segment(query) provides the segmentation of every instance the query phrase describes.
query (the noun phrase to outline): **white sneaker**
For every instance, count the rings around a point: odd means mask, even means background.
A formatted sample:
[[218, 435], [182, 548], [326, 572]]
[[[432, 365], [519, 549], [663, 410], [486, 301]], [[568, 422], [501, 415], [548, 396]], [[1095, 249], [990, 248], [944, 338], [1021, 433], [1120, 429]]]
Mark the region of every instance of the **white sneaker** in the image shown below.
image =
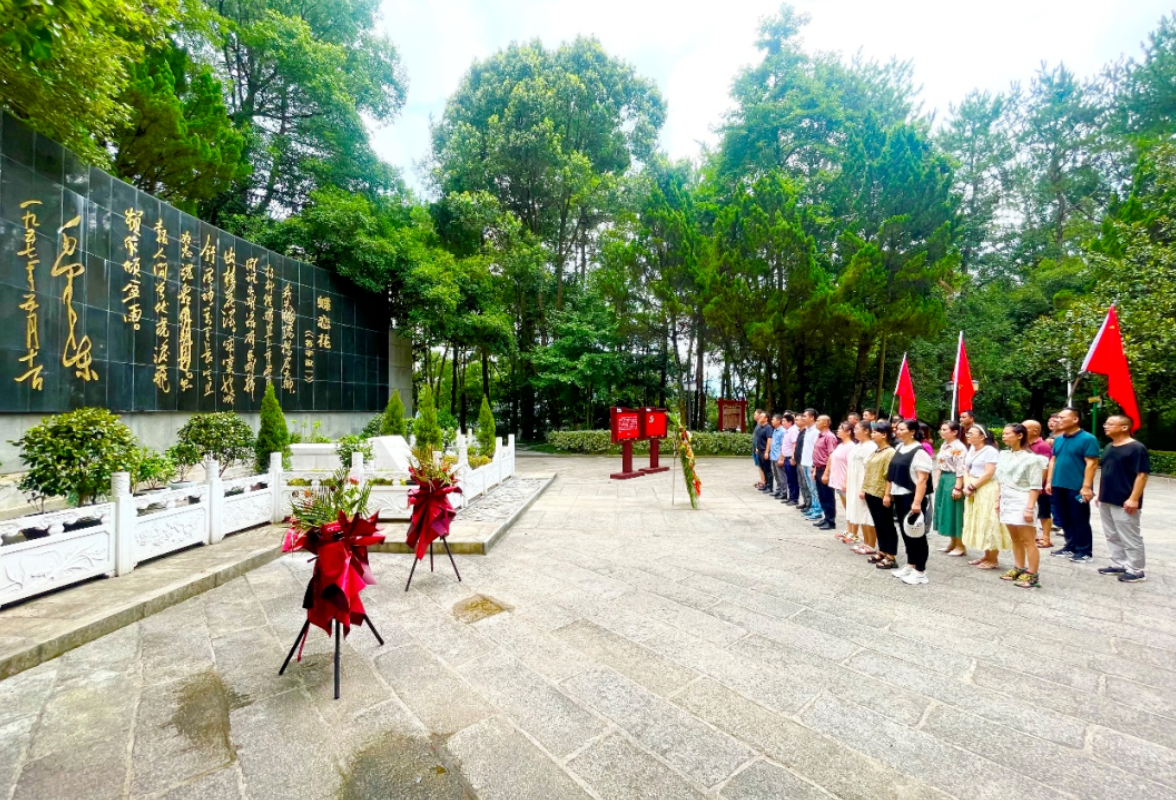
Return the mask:
[[920, 572], [912, 569], [908, 574], [902, 577], [903, 582], [909, 585], [924, 585], [930, 582], [924, 572]]
[[893, 571], [892, 574], [897, 578], [905, 580], [907, 576], [914, 572], [913, 568], [909, 565], [907, 565]]

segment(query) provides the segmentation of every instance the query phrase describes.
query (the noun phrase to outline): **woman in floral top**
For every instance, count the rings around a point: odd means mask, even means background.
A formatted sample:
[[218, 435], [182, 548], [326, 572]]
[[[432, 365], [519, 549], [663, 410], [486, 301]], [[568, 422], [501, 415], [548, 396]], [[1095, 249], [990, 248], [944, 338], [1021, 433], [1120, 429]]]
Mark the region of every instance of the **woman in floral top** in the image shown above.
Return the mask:
[[960, 440], [961, 425], [954, 420], [942, 423], [940, 430], [942, 441], [936, 460], [936, 464], [939, 474], [935, 496], [934, 526], [940, 536], [948, 537], [948, 544], [940, 551], [953, 556], [964, 556], [967, 552], [962, 541], [964, 518], [964, 483], [966, 447]]

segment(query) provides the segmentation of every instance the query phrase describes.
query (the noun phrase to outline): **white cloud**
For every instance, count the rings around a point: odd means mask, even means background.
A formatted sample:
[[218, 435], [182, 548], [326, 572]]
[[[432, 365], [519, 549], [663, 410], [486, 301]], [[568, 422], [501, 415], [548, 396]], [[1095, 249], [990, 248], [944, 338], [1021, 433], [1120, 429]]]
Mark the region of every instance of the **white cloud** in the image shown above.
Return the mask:
[[[429, 153], [429, 115], [437, 118], [473, 60], [484, 58], [512, 42], [538, 38], [551, 48], [580, 34], [597, 36], [609, 53], [624, 59], [659, 86], [669, 106], [661, 144], [675, 158], [697, 156], [700, 142], [714, 143], [713, 130], [730, 104], [729, 86], [740, 68], [756, 59], [754, 44], [758, 19], [776, 12], [776, 2], [728, 0], [722, 4], [657, 0], [599, 0], [591, 4], [529, 0], [383, 0], [383, 28], [399, 49], [411, 83], [404, 114], [391, 125], [372, 130], [373, 145], [384, 159], [401, 167], [414, 188], [424, 183], [411, 166]], [[938, 109], [941, 117], [973, 87], [1001, 91], [1012, 81], [1027, 83], [1041, 62], [1064, 62], [1080, 75], [1091, 75], [1122, 54], [1138, 55], [1140, 43], [1171, 6], [1161, 0], [1135, 0], [1129, 4], [1096, 3], [1089, 0], [990, 0], [982, 5], [916, 0], [895, 4], [853, 0], [797, 0], [796, 7], [813, 17], [803, 36], [806, 47], [885, 59], [895, 56], [912, 62], [927, 110]]]

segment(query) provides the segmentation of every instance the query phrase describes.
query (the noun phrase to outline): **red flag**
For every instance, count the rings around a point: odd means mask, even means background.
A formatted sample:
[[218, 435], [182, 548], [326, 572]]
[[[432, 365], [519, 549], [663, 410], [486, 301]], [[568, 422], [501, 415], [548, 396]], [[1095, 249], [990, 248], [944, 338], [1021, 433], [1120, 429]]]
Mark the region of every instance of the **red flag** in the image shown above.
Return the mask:
[[1108, 379], [1108, 393], [1133, 421], [1133, 433], [1140, 425], [1140, 418], [1121, 335], [1119, 323], [1114, 305], [1112, 305], [1082, 364], [1081, 372], [1086, 372], [1105, 375]]
[[906, 354], [904, 355], [898, 382], [895, 392], [899, 399], [899, 415], [905, 419], [914, 418], [916, 413], [916, 399], [915, 392], [908, 366]]
[[975, 391], [963, 337], [963, 332], [961, 331], [959, 341], [956, 366], [953, 375], [953, 382], [957, 396], [957, 413], [973, 410], [973, 399]]

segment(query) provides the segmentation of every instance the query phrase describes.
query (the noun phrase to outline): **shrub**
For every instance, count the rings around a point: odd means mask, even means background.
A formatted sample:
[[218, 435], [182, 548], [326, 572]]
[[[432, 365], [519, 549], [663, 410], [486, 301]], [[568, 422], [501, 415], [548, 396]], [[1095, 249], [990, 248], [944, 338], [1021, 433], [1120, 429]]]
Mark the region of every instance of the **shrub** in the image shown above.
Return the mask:
[[339, 456], [342, 466], [350, 468], [352, 453], [357, 452], [362, 453], [365, 461], [373, 459], [373, 448], [371, 443], [361, 435], [348, 435], [340, 438], [336, 443], [336, 451]]
[[1154, 473], [1176, 476], [1176, 452], [1150, 450], [1149, 453], [1151, 467]]
[[289, 437], [290, 444], [303, 443], [326, 444], [334, 443], [332, 439], [324, 434], [320, 433], [321, 425], [321, 421], [315, 421], [308, 427], [306, 423], [296, 423], [292, 427], [287, 420], [288, 428], [290, 432]]
[[399, 391], [394, 390], [383, 413], [380, 426], [379, 435], [388, 436], [398, 435], [405, 436], [404, 406]]
[[44, 418], [40, 425], [30, 429], [18, 440], [10, 442], [20, 448], [21, 456], [28, 470], [18, 486], [42, 504], [47, 497], [64, 496], [75, 498], [78, 505], [90, 504], [109, 491], [112, 473], [119, 471], [133, 471], [138, 455], [135, 436], [118, 416], [103, 408], [83, 408], [64, 414]]
[[475, 469], [492, 463], [492, 457], [484, 455], [473, 455], [468, 457], [468, 462], [471, 468]]
[[144, 447], [137, 452], [135, 468], [132, 474], [133, 481], [136, 486], [145, 486], [149, 489], [159, 489], [164, 488], [176, 473], [176, 464], [169, 455]]
[[360, 436], [365, 439], [377, 437], [382, 435], [383, 414], [375, 416], [365, 424], [361, 432]]
[[419, 408], [419, 414], [415, 421], [414, 428], [417, 447], [438, 450], [443, 447], [443, 434], [438, 421], [437, 413], [430, 388], [426, 385], [421, 391], [418, 404]]
[[189, 442], [178, 442], [167, 449], [166, 454], [172, 461], [175, 467], [178, 480], [186, 481], [189, 473], [194, 466], [200, 462], [203, 456], [198, 447]]
[[232, 465], [249, 461], [255, 456], [255, 439], [248, 425], [235, 412], [219, 412], [193, 415], [177, 434], [179, 442], [192, 447], [204, 457], [211, 456], [219, 462], [221, 476]]
[[255, 472], [264, 473], [269, 470], [270, 454], [274, 452], [282, 453], [284, 465], [289, 463], [290, 453], [290, 436], [286, 421], [278, 400], [272, 383], [267, 383], [266, 389], [260, 408], [260, 424], [255, 447]]
[[[547, 442], [561, 451], [594, 454], [614, 454], [620, 452], [620, 446], [611, 444], [610, 432], [606, 430], [591, 430], [587, 431], [552, 431], [547, 434]], [[752, 447], [750, 433], [714, 432], [692, 431], [692, 448], [695, 455], [750, 455]], [[634, 442], [634, 453], [648, 453], [648, 441]], [[662, 441], [661, 450], [669, 453], [674, 446], [673, 440]]]
[[496, 423], [487, 397], [484, 395], [479, 413], [475, 437], [478, 444], [478, 455], [493, 457], [496, 445]]

